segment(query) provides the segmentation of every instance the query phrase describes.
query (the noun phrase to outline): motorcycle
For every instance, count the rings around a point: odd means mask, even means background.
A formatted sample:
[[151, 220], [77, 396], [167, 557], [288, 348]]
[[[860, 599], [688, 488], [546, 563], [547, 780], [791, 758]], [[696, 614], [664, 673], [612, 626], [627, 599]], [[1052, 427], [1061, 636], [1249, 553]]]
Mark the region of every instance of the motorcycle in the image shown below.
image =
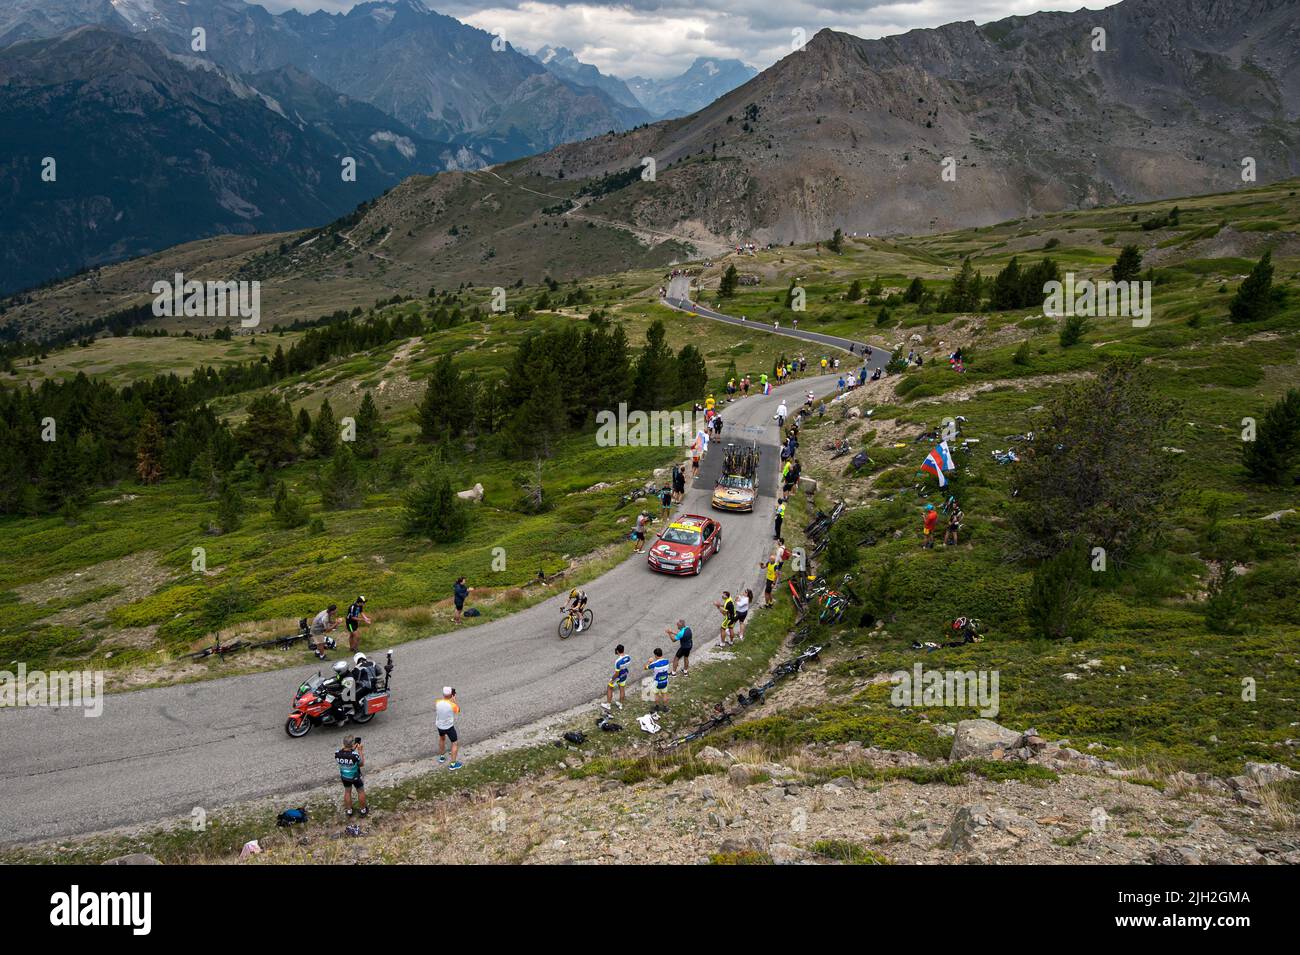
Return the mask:
[[334, 698], [344, 692], [341, 685], [326, 678], [319, 672], [300, 685], [293, 699], [292, 708], [285, 725], [285, 731], [290, 737], [300, 738], [308, 734], [314, 725], [341, 725], [349, 721], [359, 724], [368, 723], [376, 714], [386, 711], [389, 704], [393, 666], [392, 651], [389, 650], [383, 672], [382, 684], [378, 678], [375, 666], [371, 665], [372, 687], [353, 701], [344, 701], [336, 707]]

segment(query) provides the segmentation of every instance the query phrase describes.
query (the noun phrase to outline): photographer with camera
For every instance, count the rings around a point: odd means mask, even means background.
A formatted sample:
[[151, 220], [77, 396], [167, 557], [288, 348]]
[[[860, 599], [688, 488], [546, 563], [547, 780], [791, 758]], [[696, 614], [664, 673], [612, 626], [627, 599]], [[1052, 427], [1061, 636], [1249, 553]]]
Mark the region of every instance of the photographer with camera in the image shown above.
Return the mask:
[[368, 814], [362, 769], [365, 763], [364, 746], [359, 737], [345, 737], [342, 748], [333, 755], [339, 768], [341, 782], [344, 788], [344, 804], [345, 814], [350, 817], [353, 815], [352, 800], [352, 789], [356, 788], [360, 815], [364, 817]]

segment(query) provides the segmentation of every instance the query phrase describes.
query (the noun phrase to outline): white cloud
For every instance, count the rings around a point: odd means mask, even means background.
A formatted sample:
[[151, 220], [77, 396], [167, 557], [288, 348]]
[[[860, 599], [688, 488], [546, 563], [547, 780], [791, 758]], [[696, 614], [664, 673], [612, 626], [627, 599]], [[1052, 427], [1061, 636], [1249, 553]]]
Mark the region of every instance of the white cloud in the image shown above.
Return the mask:
[[[897, 0], [779, 0], [625, 0], [621, 2], [547, 0], [423, 0], [429, 7], [490, 32], [500, 31], [514, 46], [532, 50], [545, 45], [565, 46], [606, 73], [621, 76], [641, 75], [659, 78], [680, 74], [699, 56], [740, 59], [762, 70], [790, 51], [791, 30], [801, 27], [808, 38], [827, 27], [870, 39], [966, 19], [979, 23], [1046, 10], [1073, 11], [1089, 5], [1077, 0]], [[355, 6], [355, 0], [260, 0], [263, 6], [276, 12], [286, 9], [342, 11]], [[1092, 0], [1092, 8], [1108, 6], [1118, 0]]]

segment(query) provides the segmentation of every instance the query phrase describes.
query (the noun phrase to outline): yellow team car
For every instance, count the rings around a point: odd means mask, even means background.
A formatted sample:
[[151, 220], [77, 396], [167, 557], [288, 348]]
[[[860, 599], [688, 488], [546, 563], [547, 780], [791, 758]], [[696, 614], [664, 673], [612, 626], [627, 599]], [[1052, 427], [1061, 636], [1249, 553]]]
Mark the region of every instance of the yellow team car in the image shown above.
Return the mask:
[[711, 501], [711, 507], [722, 510], [745, 512], [753, 510], [757, 492], [757, 481], [755, 477], [738, 474], [724, 474], [718, 479]]

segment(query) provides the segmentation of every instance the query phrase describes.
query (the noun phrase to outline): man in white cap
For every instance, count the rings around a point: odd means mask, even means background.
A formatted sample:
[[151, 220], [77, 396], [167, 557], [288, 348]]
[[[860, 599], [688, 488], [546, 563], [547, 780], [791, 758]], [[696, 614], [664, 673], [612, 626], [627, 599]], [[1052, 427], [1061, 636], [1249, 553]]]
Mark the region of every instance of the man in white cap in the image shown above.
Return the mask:
[[449, 686], [444, 686], [442, 698], [435, 703], [435, 725], [439, 735], [438, 763], [446, 763], [447, 757], [444, 753], [446, 743], [450, 741], [450, 754], [451, 762], [448, 768], [452, 771], [463, 767], [458, 758], [458, 736], [454, 724], [456, 715], [460, 712], [455, 689]]

